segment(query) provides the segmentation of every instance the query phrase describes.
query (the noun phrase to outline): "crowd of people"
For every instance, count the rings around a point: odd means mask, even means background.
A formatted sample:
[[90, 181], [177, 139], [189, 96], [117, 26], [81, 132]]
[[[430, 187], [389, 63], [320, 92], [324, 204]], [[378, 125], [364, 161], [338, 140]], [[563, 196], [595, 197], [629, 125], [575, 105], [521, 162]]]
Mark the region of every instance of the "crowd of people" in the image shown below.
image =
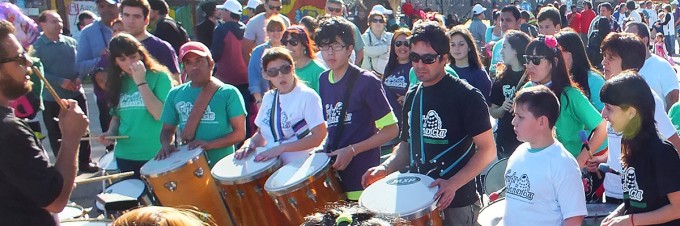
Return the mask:
[[[665, 4], [629, 1], [613, 7], [609, 2], [568, 6], [558, 2], [541, 5], [534, 11], [510, 4], [491, 11], [479, 4], [472, 6], [470, 23], [451, 26], [441, 14], [425, 9], [401, 21], [398, 10], [377, 3], [362, 20], [361, 26], [345, 18], [347, 7], [342, 0], [326, 0], [325, 15], [293, 21], [281, 13], [283, 0], [249, 1], [245, 8], [238, 0], [201, 4], [206, 19], [196, 26], [197, 41], [192, 41], [183, 26], [168, 16], [169, 8], [164, 0], [96, 0], [98, 17], [87, 13], [78, 19], [82, 29], [77, 39], [63, 34], [62, 17], [54, 10], [43, 11], [36, 21], [42, 31], [29, 46], [12, 22], [0, 21], [0, 200], [0, 219], [10, 225], [55, 225], [53, 214], [61, 211], [70, 197], [77, 173], [99, 171], [91, 158], [91, 143], [80, 138], [89, 135], [88, 107], [83, 82], [92, 80], [102, 129], [96, 140], [113, 152], [119, 169], [140, 178], [140, 168], [151, 159], [163, 159], [180, 150], [176, 144], [205, 150], [210, 168], [230, 153], [240, 160], [261, 146], [267, 150], [256, 154], [255, 162], [280, 157], [284, 164], [306, 158], [310, 153], [321, 149], [333, 158], [332, 168], [338, 172], [348, 201], [357, 201], [366, 187], [392, 173], [408, 171], [434, 178], [436, 207], [443, 212], [444, 225], [476, 225], [481, 206], [479, 174], [497, 159], [509, 159], [504, 173], [506, 206], [502, 215], [504, 225], [581, 225], [588, 214], [585, 203], [607, 203], [621, 205], [602, 221], [602, 225], [680, 225], [680, 111], [678, 78], [673, 59], [680, 12], [677, 1]], [[57, 160], [51, 164], [42, 146], [40, 128], [33, 123], [36, 115], [18, 116], [17, 99], [27, 98], [42, 115], [50, 146]], [[327, 218], [367, 221], [375, 215], [360, 209], [347, 214], [349, 206], [310, 216], [306, 225], [332, 225]], [[118, 220], [120, 226], [129, 224], [175, 211], [141, 208]], [[193, 221], [209, 218], [189, 210], [166, 215]], [[29, 75], [41, 73], [55, 92], [44, 92]], [[393, 147], [392, 152], [381, 162], [382, 146]], [[600, 165], [608, 165], [611, 171], [599, 171]], [[386, 220], [375, 218], [377, 226]], [[388, 23], [400, 19], [395, 27]], [[484, 22], [488, 13], [491, 25]], [[128, 138], [113, 140], [114, 135]]]

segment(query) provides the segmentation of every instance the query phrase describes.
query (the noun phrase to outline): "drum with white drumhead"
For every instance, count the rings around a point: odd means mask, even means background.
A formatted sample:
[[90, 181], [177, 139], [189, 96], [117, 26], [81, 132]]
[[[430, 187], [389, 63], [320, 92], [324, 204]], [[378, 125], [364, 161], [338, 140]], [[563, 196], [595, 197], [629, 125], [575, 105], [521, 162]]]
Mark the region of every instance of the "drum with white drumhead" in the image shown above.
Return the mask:
[[[141, 205], [145, 206], [147, 205], [151, 205], [151, 199], [148, 194], [145, 183], [141, 180], [137, 179], [126, 179], [112, 184], [105, 189], [101, 194], [117, 194], [135, 199], [137, 199]], [[105, 210], [104, 205], [100, 200], [96, 200], [95, 207], [103, 212]]]
[[57, 214], [59, 222], [69, 220], [80, 219], [84, 217], [86, 213], [83, 207], [78, 205], [73, 204], [69, 204], [71, 205], [68, 205], [60, 212]]
[[364, 190], [359, 200], [359, 204], [371, 211], [392, 216], [397, 217], [410, 221], [409, 225], [424, 226], [438, 226], [443, 224], [442, 212], [436, 209], [436, 204], [434, 197], [438, 189], [437, 187], [431, 188], [427, 187], [434, 182], [433, 178], [420, 174], [395, 172], [382, 179], [375, 182]]
[[478, 216], [477, 222], [482, 226], [496, 226], [500, 224], [505, 214], [506, 201], [505, 198], [500, 198], [500, 199], [482, 208]]
[[119, 171], [115, 157], [114, 151], [112, 151], [105, 154], [99, 158], [99, 163], [98, 161], [99, 166], [105, 173], [112, 172], [117, 172]]
[[499, 191], [505, 187], [505, 172], [507, 165], [508, 158], [506, 158], [498, 161], [493, 164], [485, 174], [484, 185], [484, 193], [489, 196], [491, 193]]

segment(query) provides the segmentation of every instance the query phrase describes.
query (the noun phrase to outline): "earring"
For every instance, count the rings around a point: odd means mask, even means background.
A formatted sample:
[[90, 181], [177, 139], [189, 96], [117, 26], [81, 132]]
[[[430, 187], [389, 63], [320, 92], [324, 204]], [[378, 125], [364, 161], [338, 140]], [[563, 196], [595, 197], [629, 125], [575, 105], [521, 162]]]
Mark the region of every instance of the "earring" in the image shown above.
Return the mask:
[[306, 49], [304, 51], [303, 49], [303, 54], [307, 55], [306, 54], [308, 53]]

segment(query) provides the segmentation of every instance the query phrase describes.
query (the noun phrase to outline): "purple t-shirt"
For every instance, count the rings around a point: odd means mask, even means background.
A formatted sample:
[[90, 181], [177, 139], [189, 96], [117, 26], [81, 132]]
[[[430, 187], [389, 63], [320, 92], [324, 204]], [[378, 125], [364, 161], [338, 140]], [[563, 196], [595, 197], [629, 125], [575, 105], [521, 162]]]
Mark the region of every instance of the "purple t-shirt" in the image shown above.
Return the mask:
[[149, 37], [141, 41], [142, 44], [153, 57], [161, 64], [167, 67], [171, 73], [175, 74], [179, 73], [179, 68], [178, 59], [176, 53], [172, 47], [169, 43], [153, 35], [148, 34]]
[[[336, 149], [342, 148], [369, 138], [378, 131], [374, 122], [389, 114], [392, 110], [385, 96], [381, 81], [372, 73], [351, 64], [342, 79], [332, 84], [329, 80], [329, 71], [323, 72], [319, 79], [319, 91], [322, 102], [324, 115], [328, 128], [327, 144], [334, 144], [335, 140], [339, 139]], [[354, 157], [346, 169], [338, 172], [342, 180], [342, 185], [345, 192], [359, 191], [363, 189], [361, 182], [361, 176], [371, 167], [377, 166], [380, 162], [380, 151], [378, 147], [361, 153]], [[349, 108], [346, 112], [345, 126], [340, 136], [336, 135], [338, 127], [339, 115], [344, 106], [343, 101], [349, 81], [350, 76], [357, 76], [349, 98]]]
[[398, 103], [398, 96], [405, 96], [408, 90], [410, 82], [409, 79], [409, 73], [412, 67], [412, 63], [410, 61], [405, 64], [400, 64], [395, 67], [391, 72], [387, 72], [384, 79], [383, 83], [384, 89], [385, 87], [386, 96], [399, 122], [401, 122], [402, 118], [402, 110], [403, 106]]

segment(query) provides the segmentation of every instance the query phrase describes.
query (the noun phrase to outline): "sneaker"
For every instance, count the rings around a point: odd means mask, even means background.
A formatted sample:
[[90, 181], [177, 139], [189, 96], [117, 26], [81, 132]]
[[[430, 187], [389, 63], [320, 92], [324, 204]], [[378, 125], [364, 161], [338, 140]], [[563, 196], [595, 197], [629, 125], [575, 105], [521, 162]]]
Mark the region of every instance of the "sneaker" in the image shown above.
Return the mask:
[[99, 171], [100, 170], [98, 166], [94, 163], [89, 163], [85, 165], [80, 165], [79, 170], [79, 172], [84, 173], [94, 173]]

